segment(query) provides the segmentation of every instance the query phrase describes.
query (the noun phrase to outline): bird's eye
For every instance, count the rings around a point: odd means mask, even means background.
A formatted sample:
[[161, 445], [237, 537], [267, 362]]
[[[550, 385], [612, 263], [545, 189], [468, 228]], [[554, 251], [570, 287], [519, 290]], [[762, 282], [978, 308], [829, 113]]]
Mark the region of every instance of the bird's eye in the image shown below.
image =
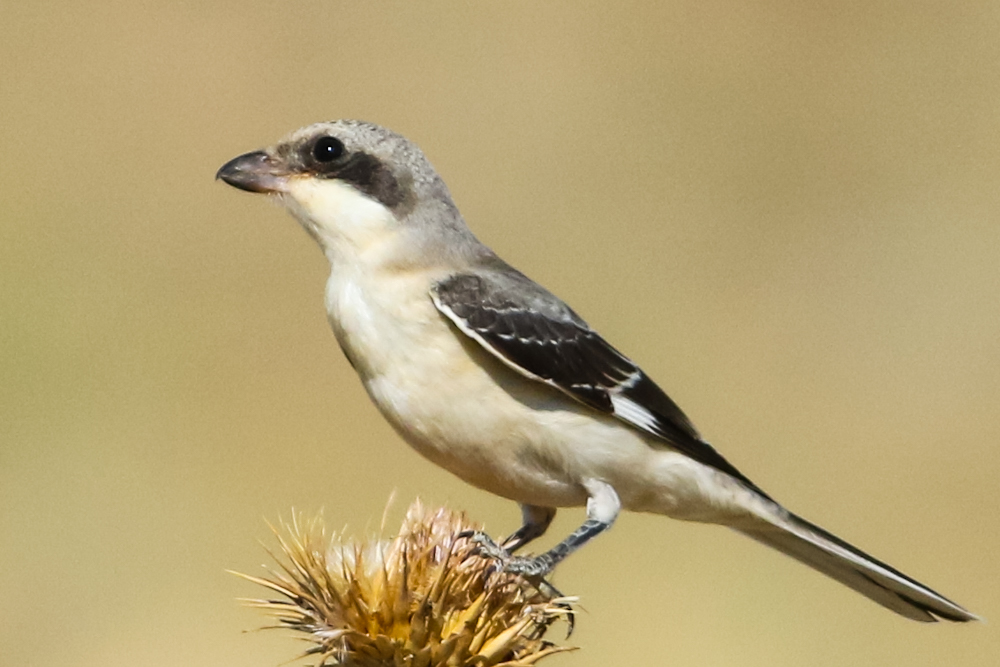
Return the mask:
[[312, 153], [314, 159], [320, 163], [328, 163], [338, 159], [345, 153], [345, 146], [341, 141], [333, 137], [325, 136], [318, 139], [313, 146]]

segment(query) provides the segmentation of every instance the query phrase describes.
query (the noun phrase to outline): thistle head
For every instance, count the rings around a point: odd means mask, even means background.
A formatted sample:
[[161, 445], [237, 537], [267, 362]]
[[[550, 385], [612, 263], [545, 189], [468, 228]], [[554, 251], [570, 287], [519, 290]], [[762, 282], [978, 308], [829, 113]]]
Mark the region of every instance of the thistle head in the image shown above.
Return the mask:
[[397, 536], [390, 540], [348, 541], [338, 534], [328, 534], [320, 516], [306, 521], [296, 516], [275, 531], [281, 551], [272, 555], [276, 563], [263, 578], [235, 573], [276, 593], [278, 598], [244, 600], [250, 605], [261, 609], [277, 622], [270, 627], [290, 628], [313, 645], [301, 656], [319, 656], [318, 665], [350, 665], [360, 667], [380, 667], [385, 665], [456, 666], [532, 665], [543, 658], [571, 648], [556, 646], [543, 638], [550, 626], [560, 618], [571, 620], [573, 599], [550, 597], [517, 575], [497, 571], [494, 561], [476, 556], [474, 544], [458, 534], [479, 528], [462, 514], [445, 509], [428, 509], [418, 500], [410, 506]]

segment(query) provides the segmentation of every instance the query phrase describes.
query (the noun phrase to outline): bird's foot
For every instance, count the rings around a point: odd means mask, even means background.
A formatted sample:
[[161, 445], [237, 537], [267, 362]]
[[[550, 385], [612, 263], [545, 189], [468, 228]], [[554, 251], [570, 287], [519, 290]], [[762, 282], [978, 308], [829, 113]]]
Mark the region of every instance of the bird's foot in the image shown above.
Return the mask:
[[502, 546], [498, 544], [488, 535], [481, 531], [465, 531], [457, 536], [468, 539], [477, 545], [475, 552], [482, 557], [488, 558], [497, 562], [500, 571], [518, 574], [532, 580], [541, 580], [552, 572], [555, 564], [549, 553], [531, 557], [515, 556]]
[[[544, 578], [554, 569], [554, 563], [549, 553], [533, 557], [514, 556], [506, 548], [495, 542], [486, 532], [469, 530], [459, 533], [457, 537], [467, 539], [477, 545], [474, 551], [478, 556], [493, 560], [497, 565], [497, 570], [520, 575], [528, 581], [541, 593], [552, 599], [564, 598], [565, 596]], [[571, 602], [566, 600], [557, 602], [557, 606], [566, 609], [568, 623], [567, 638], [572, 634], [575, 627], [575, 616]]]

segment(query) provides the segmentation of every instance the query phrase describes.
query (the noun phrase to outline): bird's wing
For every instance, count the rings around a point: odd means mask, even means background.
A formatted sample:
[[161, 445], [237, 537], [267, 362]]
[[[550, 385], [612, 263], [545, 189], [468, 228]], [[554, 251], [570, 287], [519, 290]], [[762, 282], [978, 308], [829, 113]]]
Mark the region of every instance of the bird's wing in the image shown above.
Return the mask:
[[653, 436], [695, 460], [733, 476], [763, 494], [759, 489], [700, 437], [692, 423], [676, 404], [635, 364], [606, 341], [559, 299], [537, 284], [508, 266], [503, 270], [454, 274], [433, 285], [431, 296], [437, 308], [463, 333], [477, 342], [506, 365], [528, 378], [550, 385], [591, 408], [614, 416], [633, 427]]

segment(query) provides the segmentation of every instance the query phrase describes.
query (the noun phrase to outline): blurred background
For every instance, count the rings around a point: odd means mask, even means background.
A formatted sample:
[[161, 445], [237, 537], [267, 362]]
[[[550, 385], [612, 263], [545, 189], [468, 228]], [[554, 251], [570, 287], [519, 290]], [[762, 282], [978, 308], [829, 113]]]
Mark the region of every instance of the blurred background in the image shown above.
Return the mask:
[[[996, 665], [1000, 651], [998, 478], [1000, 474], [1000, 7], [994, 2], [648, 2], [478, 3], [4, 2], [0, 38], [0, 666], [274, 665], [291, 658], [304, 646], [278, 633], [249, 633], [264, 620], [234, 600], [261, 593], [223, 569], [259, 573], [271, 522], [298, 508], [360, 535], [375, 531], [390, 493], [397, 493], [390, 526], [414, 496], [464, 509], [498, 535], [519, 524], [517, 506], [467, 486], [413, 454], [379, 417], [333, 340], [322, 304], [326, 259], [288, 214], [212, 180], [221, 163], [313, 121], [353, 116], [384, 124], [418, 141], [443, 175], [474, 231], [504, 257], [561, 296], [657, 379], [728, 458], [788, 506], [994, 621], [994, 625], [922, 625], [904, 620], [805, 568], [726, 530], [631, 514], [560, 568], [555, 582], [585, 605], [573, 641], [585, 649], [551, 664], [780, 665]], [[541, 545], [547, 547], [582, 521], [582, 510], [567, 510]]]

